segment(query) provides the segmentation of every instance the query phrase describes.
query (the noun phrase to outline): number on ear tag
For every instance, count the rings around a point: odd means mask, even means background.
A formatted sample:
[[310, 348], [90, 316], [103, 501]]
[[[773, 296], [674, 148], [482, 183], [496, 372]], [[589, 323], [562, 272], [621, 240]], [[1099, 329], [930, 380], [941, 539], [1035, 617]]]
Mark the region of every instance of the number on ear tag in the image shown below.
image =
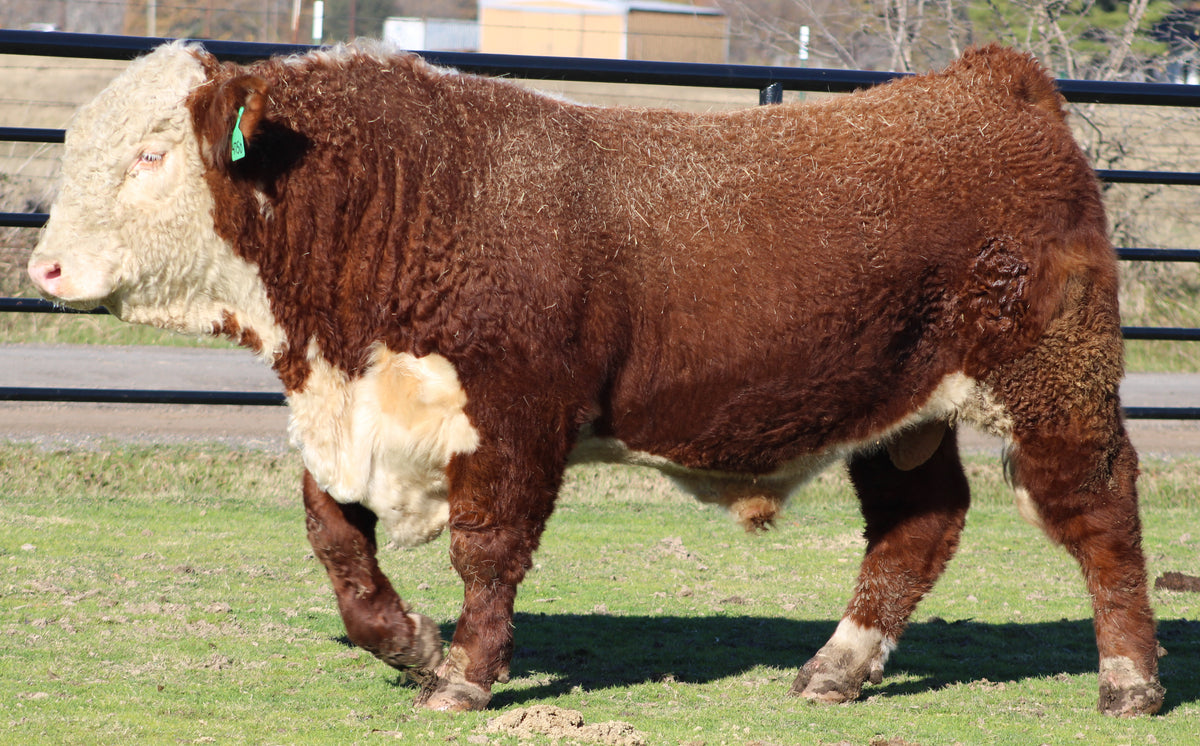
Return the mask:
[[235, 162], [243, 158], [246, 152], [246, 146], [244, 136], [240, 129], [240, 124], [245, 107], [239, 107], [236, 123], [232, 133], [231, 142], [231, 159]]

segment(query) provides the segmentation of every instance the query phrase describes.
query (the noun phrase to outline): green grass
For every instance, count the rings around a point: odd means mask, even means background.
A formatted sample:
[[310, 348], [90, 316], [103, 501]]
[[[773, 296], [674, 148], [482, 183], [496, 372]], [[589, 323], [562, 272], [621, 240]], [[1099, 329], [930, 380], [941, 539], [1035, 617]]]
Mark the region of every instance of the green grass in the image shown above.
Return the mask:
[[[516, 743], [516, 737], [486, 732], [487, 719], [504, 710], [541, 703], [579, 710], [589, 723], [625, 720], [657, 744], [810, 744], [899, 739], [912, 743], [1191, 743], [1200, 711], [1200, 601], [1195, 594], [1153, 591], [1164, 646], [1163, 677], [1169, 693], [1163, 716], [1121, 722], [1096, 715], [1096, 663], [1088, 600], [1074, 563], [1016, 516], [996, 465], [985, 459], [968, 464], [976, 497], [959, 556], [917, 615], [882, 684], [865, 689], [865, 702], [822, 708], [785, 696], [795, 671], [829, 636], [847, 599], [862, 550], [860, 519], [843, 476], [835, 471], [823, 476], [796, 499], [775, 532], [746, 536], [722, 513], [679, 496], [657, 475], [632, 469], [600, 468], [574, 471], [518, 600], [513, 681], [497, 687], [491, 712], [455, 716], [413, 711], [413, 692], [394, 671], [347, 644], [326, 579], [305, 542], [296, 457], [218, 448], [136, 448], [113, 445], [85, 451], [53, 451], [12, 444], [0, 448], [0, 742], [15, 743]], [[1200, 576], [1200, 510], [1194, 496], [1200, 461], [1146, 463], [1142, 489], [1151, 576], [1174, 570]], [[450, 633], [462, 595], [441, 540], [413, 551], [384, 550], [382, 562], [403, 595]]]
[[233, 348], [235, 344], [223, 338], [190, 336], [146, 326], [126, 323], [107, 315], [54, 314], [36, 313], [0, 313], [0, 344], [88, 344], [111, 345], [149, 345], [183, 347]]

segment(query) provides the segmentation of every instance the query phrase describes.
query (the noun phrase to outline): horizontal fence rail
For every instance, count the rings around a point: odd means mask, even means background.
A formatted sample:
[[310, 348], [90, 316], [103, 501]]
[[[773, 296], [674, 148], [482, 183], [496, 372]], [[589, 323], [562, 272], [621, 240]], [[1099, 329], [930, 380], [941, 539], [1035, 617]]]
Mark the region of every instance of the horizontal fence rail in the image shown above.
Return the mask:
[[87, 310], [79, 310], [67, 308], [42, 299], [17, 297], [0, 298], [0, 312], [50, 313], [73, 314], [108, 315], [109, 311], [103, 308], [98, 308]]
[[65, 130], [57, 129], [10, 127], [0, 127], [0, 141], [19, 142], [52, 143], [63, 143], [65, 139]]
[[[719, 64], [708, 64], [424, 51], [419, 53], [431, 63], [472, 73], [525, 79], [759, 90], [761, 103], [779, 102], [783, 91], [845, 93], [906, 75], [901, 73]], [[45, 56], [127, 61], [173, 39], [0, 29], [0, 54]], [[286, 403], [282, 394], [234, 392], [160, 391], [0, 387], [0, 401], [61, 401], [66, 402], [279, 405]], [[1200, 85], [1074, 80], [1059, 79], [1056, 84], [1069, 102], [1200, 108]], [[247, 63], [270, 56], [308, 53], [317, 47], [308, 45], [206, 40], [196, 40], [220, 60]], [[1106, 183], [1200, 186], [1200, 173], [1099, 169], [1096, 176]], [[1200, 249], [1117, 248], [1118, 258], [1125, 261], [1200, 262]], [[1200, 341], [1200, 328], [1122, 327], [1123, 337], [1132, 340]], [[82, 312], [59, 307], [45, 300], [28, 298], [0, 298], [0, 312], [107, 314], [102, 308]], [[0, 141], [63, 144], [66, 133], [59, 129], [0, 127]], [[1200, 407], [1125, 407], [1126, 416], [1133, 419], [1200, 419]], [[38, 228], [45, 224], [48, 214], [0, 212], [0, 227]]]
[[1190, 172], [1171, 172], [1101, 169], [1097, 169], [1096, 174], [1101, 181], [1109, 183], [1138, 184], [1154, 184], [1170, 186], [1191, 186], [1200, 185], [1200, 173]]
[[1200, 420], [1200, 408], [1192, 407], [1148, 407], [1135, 406], [1122, 408], [1126, 419], [1135, 420], [1143, 419], [1150, 420]]
[[[580, 82], [626, 83], [719, 88], [762, 89], [774, 84], [793, 91], [847, 92], [906, 75], [892, 72], [856, 71], [726, 64], [644, 61], [586, 58], [568, 58], [433, 51], [421, 51], [421, 55], [432, 63], [474, 73], [532, 79], [570, 80]], [[114, 60], [129, 60], [173, 39], [48, 32], [34, 32], [0, 29], [0, 53]], [[1067, 100], [1076, 103], [1126, 104], [1193, 107], [1200, 106], [1200, 85], [1076, 80], [1059, 80], [1058, 85]], [[220, 60], [248, 62], [274, 55], [305, 53], [316, 47], [304, 45], [208, 40], [197, 40]]]
[[222, 405], [243, 406], [279, 406], [287, 403], [283, 393], [254, 392], [192, 391], [117, 389], [21, 387], [0, 387], [0, 401], [29, 402], [48, 401], [74, 403], [160, 404]]

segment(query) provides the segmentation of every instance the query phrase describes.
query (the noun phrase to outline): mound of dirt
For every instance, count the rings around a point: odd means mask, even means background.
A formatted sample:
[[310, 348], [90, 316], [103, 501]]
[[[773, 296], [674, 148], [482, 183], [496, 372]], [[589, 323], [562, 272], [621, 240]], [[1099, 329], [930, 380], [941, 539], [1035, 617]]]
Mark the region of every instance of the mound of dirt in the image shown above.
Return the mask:
[[627, 723], [615, 721], [586, 725], [581, 712], [545, 705], [536, 705], [512, 711], [488, 720], [487, 731], [491, 733], [502, 733], [519, 737], [539, 735], [556, 740], [562, 739], [577, 742], [590, 742], [613, 746], [646, 746], [647, 738]]

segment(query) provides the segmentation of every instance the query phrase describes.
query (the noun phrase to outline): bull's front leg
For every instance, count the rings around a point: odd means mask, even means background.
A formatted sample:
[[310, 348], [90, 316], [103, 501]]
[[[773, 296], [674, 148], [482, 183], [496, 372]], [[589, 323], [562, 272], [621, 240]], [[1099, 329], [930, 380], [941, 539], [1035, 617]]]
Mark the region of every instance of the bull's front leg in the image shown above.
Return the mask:
[[513, 649], [513, 612], [517, 586], [525, 576], [556, 496], [564, 464], [520, 459], [511, 453], [502, 455], [482, 450], [468, 456], [454, 458], [449, 471], [451, 489], [449, 522], [452, 563], [464, 582], [464, 602], [449, 652], [415, 704], [434, 710], [461, 711], [484, 709], [490, 700], [492, 684], [507, 681]]
[[414, 613], [395, 591], [377, 563], [376, 516], [363, 506], [356, 504], [340, 504], [319, 486], [306, 470], [303, 485], [308, 538], [316, 555], [328, 572], [349, 639], [386, 663], [406, 673], [409, 677], [422, 684], [433, 678], [433, 672], [442, 661], [442, 641], [436, 624], [426, 616]]

